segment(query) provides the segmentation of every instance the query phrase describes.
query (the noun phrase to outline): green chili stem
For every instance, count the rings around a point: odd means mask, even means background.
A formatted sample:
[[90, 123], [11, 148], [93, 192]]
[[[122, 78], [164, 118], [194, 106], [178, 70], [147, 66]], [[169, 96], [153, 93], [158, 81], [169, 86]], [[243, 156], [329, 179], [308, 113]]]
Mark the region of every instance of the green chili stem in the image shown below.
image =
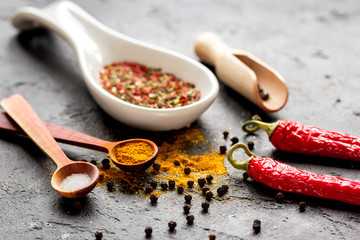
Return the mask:
[[[249, 161], [253, 158], [256, 157], [248, 148], [246, 144], [241, 143], [237, 143], [230, 147], [227, 153], [227, 158], [228, 160], [232, 165], [234, 167], [241, 170], [248, 170]], [[237, 148], [242, 148], [249, 157], [247, 160], [243, 161], [238, 161], [233, 159], [233, 153]]]
[[280, 121], [272, 122], [274, 123], [269, 123], [263, 122], [259, 120], [248, 120], [250, 121], [246, 121], [243, 125], [242, 128], [245, 132], [252, 133], [256, 131], [260, 128], [266, 132], [267, 132], [268, 136], [270, 137], [275, 128], [277, 127]]

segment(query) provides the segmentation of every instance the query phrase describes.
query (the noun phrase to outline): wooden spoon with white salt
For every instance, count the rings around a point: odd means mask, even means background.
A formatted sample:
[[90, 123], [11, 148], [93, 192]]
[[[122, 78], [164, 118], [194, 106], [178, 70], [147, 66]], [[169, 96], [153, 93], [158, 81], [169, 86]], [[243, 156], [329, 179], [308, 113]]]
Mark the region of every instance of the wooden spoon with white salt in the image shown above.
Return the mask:
[[93, 190], [97, 183], [99, 178], [99, 172], [97, 167], [91, 163], [83, 162], [76, 162], [69, 159], [61, 149], [46, 127], [26, 100], [20, 94], [14, 94], [0, 102], [1, 105], [10, 116], [36, 144], [57, 166], [57, 169], [52, 176], [51, 183], [52, 187], [61, 195], [68, 198], [76, 198], [84, 196]]

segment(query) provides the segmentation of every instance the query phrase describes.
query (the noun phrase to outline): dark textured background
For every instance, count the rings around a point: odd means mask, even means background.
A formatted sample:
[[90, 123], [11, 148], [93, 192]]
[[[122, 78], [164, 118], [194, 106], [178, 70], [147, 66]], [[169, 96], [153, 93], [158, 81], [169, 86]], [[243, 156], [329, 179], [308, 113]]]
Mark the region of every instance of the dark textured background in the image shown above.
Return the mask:
[[[228, 129], [230, 136], [238, 136], [241, 141], [253, 140], [255, 144], [254, 152], [261, 156], [268, 156], [302, 169], [324, 174], [330, 174], [359, 180], [360, 164], [356, 162], [291, 154], [275, 151], [263, 131], [254, 136], [245, 136], [240, 125], [254, 114], [259, 114], [266, 120], [289, 119], [324, 128], [360, 135], [359, 123], [360, 115], [359, 90], [360, 82], [360, 33], [358, 24], [360, 20], [360, 3], [356, 0], [321, 0], [315, 1], [255, 0], [143, 1], [118, 1], [112, 0], [94, 1], [76, 0], [79, 5], [106, 25], [129, 36], [177, 51], [196, 59], [193, 49], [193, 39], [203, 31], [215, 31], [231, 46], [251, 52], [279, 71], [286, 80], [290, 94], [288, 103], [281, 111], [271, 114], [264, 113], [230, 89], [221, 84], [218, 97], [211, 107], [194, 123], [194, 127], [201, 129], [210, 144], [216, 148], [224, 143], [221, 132]], [[253, 182], [243, 182], [241, 171], [233, 170], [226, 161], [229, 173], [230, 191], [224, 201], [213, 201], [208, 214], [201, 214], [200, 209], [201, 197], [195, 196], [192, 211], [196, 218], [194, 226], [187, 226], [182, 211], [183, 199], [174, 192], [164, 194], [156, 207], [150, 206], [147, 198], [124, 194], [119, 192], [109, 193], [102, 187], [98, 187], [86, 197], [80, 200], [83, 206], [81, 210], [73, 211], [71, 202], [58, 195], [50, 186], [50, 172], [55, 167], [34, 144], [27, 139], [0, 131], [0, 230], [6, 239], [94, 239], [94, 231], [101, 230], [104, 234], [104, 239], [144, 239], [144, 228], [148, 225], [154, 227], [153, 239], [207, 239], [209, 232], [213, 232], [221, 239], [355, 239], [360, 236], [360, 207], [286, 193], [284, 204], [277, 204], [274, 199], [275, 191]], [[66, 42], [51, 32], [20, 34], [11, 25], [9, 19], [16, 8], [27, 5], [38, 7], [45, 6], [52, 1], [30, 0], [0, 1], [0, 97], [4, 98], [14, 93], [20, 93], [29, 101], [43, 120], [77, 130], [106, 140], [118, 140], [132, 137], [152, 135], [146, 132], [137, 131], [114, 121], [98, 107], [88, 92], [80, 74], [73, 51]], [[60, 145], [71, 159], [102, 159], [104, 154], [66, 145]], [[262, 221], [262, 232], [256, 236], [252, 230], [252, 222], [256, 217]], [[176, 233], [168, 233], [167, 223], [170, 219], [178, 222]], [[298, 202], [304, 200], [309, 204], [304, 214], [298, 211]]]

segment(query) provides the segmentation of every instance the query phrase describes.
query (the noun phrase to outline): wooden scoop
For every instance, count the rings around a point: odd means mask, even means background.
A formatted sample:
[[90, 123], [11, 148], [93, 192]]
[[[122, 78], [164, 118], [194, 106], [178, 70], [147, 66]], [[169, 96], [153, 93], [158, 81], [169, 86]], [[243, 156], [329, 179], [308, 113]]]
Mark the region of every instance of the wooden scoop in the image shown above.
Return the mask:
[[[214, 66], [217, 74], [221, 81], [222, 81], [229, 86], [265, 111], [272, 112], [278, 111], [286, 104], [288, 97], [288, 90], [282, 76], [269, 66], [251, 54], [245, 51], [236, 49], [232, 49], [227, 46], [222, 39], [214, 33], [207, 32], [199, 35], [195, 42], [195, 51], [199, 58], [206, 63]], [[260, 96], [263, 94], [268, 94], [267, 98]]]

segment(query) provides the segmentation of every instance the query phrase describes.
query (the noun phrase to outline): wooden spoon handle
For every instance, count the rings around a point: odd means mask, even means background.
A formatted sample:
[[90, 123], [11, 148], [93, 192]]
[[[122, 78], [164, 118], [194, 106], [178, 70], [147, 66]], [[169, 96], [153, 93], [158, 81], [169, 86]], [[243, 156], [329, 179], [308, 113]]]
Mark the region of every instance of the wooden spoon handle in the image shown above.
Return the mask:
[[18, 94], [14, 94], [0, 102], [1, 105], [7, 112], [12, 118], [36, 144], [50, 159], [54, 161], [59, 168], [72, 162], [64, 153], [56, 142], [55, 140], [27, 101], [23, 97]]
[[222, 54], [228, 52], [230, 52], [230, 48], [228, 46], [219, 36], [214, 33], [209, 32], [205, 32], [205, 33], [200, 34], [195, 41], [195, 51], [201, 60], [209, 64], [214, 65], [215, 65], [216, 59]]
[[[107, 141], [97, 138], [93, 137], [89, 135], [56, 125], [44, 122], [44, 124], [55, 139], [59, 142], [81, 147], [104, 152], [109, 152], [107, 147], [110, 143]], [[0, 112], [0, 129], [2, 129], [24, 135], [26, 135], [24, 131], [9, 117], [6, 113]]]

